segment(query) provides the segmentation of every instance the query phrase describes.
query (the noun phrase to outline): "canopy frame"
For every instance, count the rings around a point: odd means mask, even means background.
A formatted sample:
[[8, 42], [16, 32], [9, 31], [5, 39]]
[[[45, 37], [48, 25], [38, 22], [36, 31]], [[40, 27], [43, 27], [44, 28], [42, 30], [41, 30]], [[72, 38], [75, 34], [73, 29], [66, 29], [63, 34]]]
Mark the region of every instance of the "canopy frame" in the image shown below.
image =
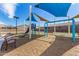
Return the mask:
[[[47, 25], [49, 24], [47, 23], [53, 23], [65, 21], [72, 21], [72, 42], [76, 42], [76, 38], [75, 33], [76, 33], [75, 30], [76, 32], [75, 27], [75, 21], [73, 17], [72, 19], [64, 20], [53, 21], [49, 21], [44, 24]], [[45, 27], [49, 27], [48, 26], [44, 26], [44, 33], [45, 32], [46, 33], [45, 36], [48, 37], [48, 28], [45, 28]]]

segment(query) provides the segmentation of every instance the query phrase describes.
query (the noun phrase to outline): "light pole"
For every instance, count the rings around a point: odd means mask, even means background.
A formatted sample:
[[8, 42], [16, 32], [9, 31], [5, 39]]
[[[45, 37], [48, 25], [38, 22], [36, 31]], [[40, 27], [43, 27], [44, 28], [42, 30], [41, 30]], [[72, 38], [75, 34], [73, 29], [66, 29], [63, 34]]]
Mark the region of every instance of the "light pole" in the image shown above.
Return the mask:
[[19, 19], [19, 17], [15, 16], [14, 17], [15, 21], [16, 19], [16, 35], [17, 33], [17, 19]]
[[31, 31], [32, 33], [31, 28], [31, 17], [32, 9], [32, 5], [30, 5], [29, 8], [29, 39], [31, 39]]

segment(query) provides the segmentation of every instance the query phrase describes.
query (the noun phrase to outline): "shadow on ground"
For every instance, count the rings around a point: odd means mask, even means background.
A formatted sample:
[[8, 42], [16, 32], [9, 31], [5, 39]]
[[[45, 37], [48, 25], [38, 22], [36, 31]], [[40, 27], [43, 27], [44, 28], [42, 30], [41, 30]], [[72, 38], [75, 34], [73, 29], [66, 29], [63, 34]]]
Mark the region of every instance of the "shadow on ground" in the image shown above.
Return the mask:
[[62, 55], [70, 49], [78, 45], [79, 45], [79, 38], [77, 38], [75, 43], [72, 43], [71, 38], [67, 37], [69, 38], [65, 37], [56, 36], [56, 38], [54, 42], [50, 44], [52, 45], [46, 49], [48, 50], [46, 50], [40, 55], [43, 56], [61, 56]]
[[37, 39], [35, 38], [39, 38], [43, 36], [44, 35], [33, 35], [32, 39], [30, 39], [27, 37], [21, 37], [19, 36], [17, 40], [16, 38], [16, 48], [12, 47], [14, 46], [9, 46], [7, 51], [0, 51], [0, 56], [1, 56], [17, 48], [31, 41]]

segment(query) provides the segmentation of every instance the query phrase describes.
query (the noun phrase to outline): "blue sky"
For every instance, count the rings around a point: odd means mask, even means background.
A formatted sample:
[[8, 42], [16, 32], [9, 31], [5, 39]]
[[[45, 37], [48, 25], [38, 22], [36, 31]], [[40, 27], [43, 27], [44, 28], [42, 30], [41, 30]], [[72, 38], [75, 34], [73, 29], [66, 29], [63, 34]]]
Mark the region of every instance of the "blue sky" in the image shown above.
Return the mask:
[[[19, 3], [15, 6], [16, 7], [14, 11], [14, 14], [13, 13], [9, 12], [9, 10], [6, 11], [4, 9], [6, 9], [6, 8], [2, 8], [2, 4], [0, 4], [0, 23], [3, 23], [7, 25], [12, 25], [15, 26], [15, 19], [14, 18], [9, 18], [10, 15], [15, 15], [15, 16], [18, 16], [20, 18], [18, 19], [18, 25], [24, 24], [24, 20], [28, 18], [28, 15], [29, 15], [29, 5], [32, 5], [32, 11], [33, 13], [36, 13], [40, 15], [46, 19], [52, 21], [53, 17], [55, 17], [55, 19], [59, 20], [58, 19], [67, 19], [67, 17], [56, 17], [53, 14], [51, 14], [41, 9], [33, 7], [37, 4], [30, 4], [31, 3], [27, 4], [27, 3]], [[71, 7], [69, 10], [67, 15], [70, 15], [73, 16], [79, 13], [79, 7], [78, 8], [79, 4], [72, 4]], [[39, 18], [36, 17], [35, 14], [34, 16], [36, 20], [39, 20]], [[44, 23], [43, 21], [40, 21], [42, 27]], [[37, 24], [37, 27], [39, 25], [38, 22], [36, 23]], [[28, 24], [28, 21], [25, 23]], [[13, 9], [10, 9], [10, 10], [13, 10]], [[74, 9], [76, 10], [74, 11]], [[79, 21], [77, 20], [77, 21]], [[76, 8], [76, 9], [75, 9]], [[9, 13], [8, 13], [9, 12]]]
[[[31, 4], [27, 4], [19, 3], [21, 4], [17, 4], [15, 12], [15, 15], [19, 17], [18, 21], [18, 25], [23, 24], [25, 19], [28, 17], [29, 13], [29, 5]], [[9, 18], [7, 13], [3, 11], [2, 6], [0, 6], [0, 24], [1, 22], [6, 24], [9, 25], [14, 25], [15, 27], [15, 19], [13, 18]], [[32, 4], [33, 7], [35, 4]]]

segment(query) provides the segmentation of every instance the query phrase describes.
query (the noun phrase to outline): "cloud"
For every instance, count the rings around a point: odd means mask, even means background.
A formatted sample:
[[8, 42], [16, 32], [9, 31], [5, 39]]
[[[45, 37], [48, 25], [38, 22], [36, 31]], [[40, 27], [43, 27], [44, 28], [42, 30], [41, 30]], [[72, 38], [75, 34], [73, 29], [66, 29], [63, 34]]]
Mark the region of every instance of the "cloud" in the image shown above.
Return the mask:
[[0, 24], [6, 25], [4, 22], [0, 21]]
[[13, 17], [15, 14], [15, 12], [17, 4], [15, 3], [2, 3], [4, 4], [0, 4], [2, 9], [5, 13], [7, 13], [9, 18], [13, 18]]

